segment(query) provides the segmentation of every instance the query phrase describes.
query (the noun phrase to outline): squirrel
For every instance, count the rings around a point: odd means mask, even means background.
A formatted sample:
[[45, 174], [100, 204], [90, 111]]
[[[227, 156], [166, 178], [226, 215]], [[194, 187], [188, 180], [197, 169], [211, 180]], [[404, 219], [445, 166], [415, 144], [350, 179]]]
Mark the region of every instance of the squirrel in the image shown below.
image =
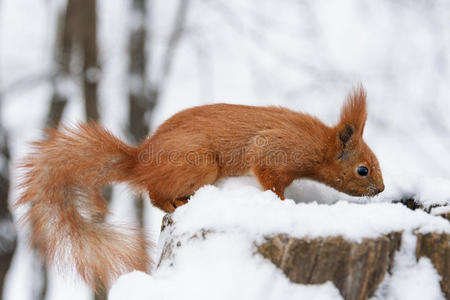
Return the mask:
[[23, 192], [14, 207], [26, 205], [24, 221], [31, 226], [31, 242], [42, 254], [48, 264], [62, 265], [71, 263], [86, 282], [96, 291], [109, 287], [113, 280], [123, 273], [135, 270], [147, 271], [153, 264], [146, 250], [149, 245], [140, 229], [120, 227], [104, 222], [108, 209], [106, 201], [102, 196], [101, 190], [104, 185], [116, 182], [126, 182], [139, 191], [147, 191], [153, 205], [169, 213], [187, 202], [197, 189], [225, 177], [252, 174], [257, 178], [264, 190], [271, 190], [283, 200], [285, 190], [295, 179], [308, 178], [325, 184], [339, 191], [355, 196], [373, 196], [385, 190], [378, 160], [362, 138], [366, 117], [366, 91], [360, 86], [349, 93], [341, 110], [340, 120], [336, 126], [327, 126], [317, 118], [282, 107], [262, 107], [226, 104], [213, 104], [189, 108], [174, 115], [159, 126], [155, 133], [136, 147], [127, 145], [96, 123], [83, 123], [73, 128], [63, 126], [61, 130], [47, 129], [47, 139], [34, 143], [34, 151], [25, 158], [21, 166], [24, 170], [21, 186]]

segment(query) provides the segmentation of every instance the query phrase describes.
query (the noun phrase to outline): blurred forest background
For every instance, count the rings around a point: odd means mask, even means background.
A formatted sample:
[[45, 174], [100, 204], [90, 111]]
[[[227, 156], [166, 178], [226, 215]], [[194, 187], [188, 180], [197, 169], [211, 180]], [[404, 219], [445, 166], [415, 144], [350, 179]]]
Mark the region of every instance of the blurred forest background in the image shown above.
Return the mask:
[[[8, 208], [19, 192], [15, 187], [19, 173], [14, 166], [29, 149], [28, 142], [42, 137], [41, 128], [57, 127], [60, 122], [75, 123], [81, 120], [97, 121], [131, 144], [137, 144], [173, 113], [190, 106], [218, 102], [225, 102], [258, 105], [281, 105], [315, 114], [330, 124], [337, 120], [339, 108], [347, 91], [360, 82], [366, 86], [369, 96], [369, 118], [366, 134], [368, 140], [378, 155], [386, 177], [386, 197], [400, 197], [417, 194], [417, 181], [425, 185], [421, 193], [434, 189], [433, 183], [440, 182], [440, 188], [450, 183], [450, 2], [445, 0], [381, 0], [377, 1], [273, 0], [0, 0], [0, 294], [5, 299], [95, 299], [90, 291], [80, 284], [72, 286], [70, 276], [62, 278], [53, 272], [46, 272], [38, 256], [27, 247], [25, 230], [17, 233]], [[145, 225], [157, 238], [161, 213], [149, 207], [147, 199], [129, 193], [125, 187], [104, 190], [118, 219]]]

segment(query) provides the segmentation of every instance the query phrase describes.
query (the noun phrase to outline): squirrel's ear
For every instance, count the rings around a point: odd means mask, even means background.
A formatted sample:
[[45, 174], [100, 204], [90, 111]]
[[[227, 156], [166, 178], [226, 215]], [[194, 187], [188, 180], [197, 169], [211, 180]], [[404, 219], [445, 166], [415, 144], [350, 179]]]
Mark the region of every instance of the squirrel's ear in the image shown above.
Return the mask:
[[353, 126], [347, 124], [342, 128], [339, 130], [338, 135], [340, 142], [344, 144], [344, 145], [348, 143], [352, 137], [354, 133], [355, 130]]
[[337, 137], [337, 145], [339, 154], [337, 158], [340, 159], [347, 159], [349, 151], [352, 149], [357, 142], [353, 141], [355, 140], [354, 136], [355, 132], [354, 126], [347, 124], [342, 127], [338, 128]]
[[336, 127], [337, 131], [338, 148], [340, 149], [338, 158], [346, 157], [347, 153], [357, 144], [362, 137], [365, 123], [367, 118], [366, 107], [366, 93], [363, 87], [361, 85], [348, 94], [348, 95], [342, 108], [339, 123]]
[[343, 130], [349, 126], [353, 128], [353, 132], [356, 136], [361, 137], [363, 133], [364, 128], [367, 117], [366, 106], [366, 93], [362, 85], [361, 85], [349, 93], [342, 108], [340, 117], [340, 121], [337, 127]]

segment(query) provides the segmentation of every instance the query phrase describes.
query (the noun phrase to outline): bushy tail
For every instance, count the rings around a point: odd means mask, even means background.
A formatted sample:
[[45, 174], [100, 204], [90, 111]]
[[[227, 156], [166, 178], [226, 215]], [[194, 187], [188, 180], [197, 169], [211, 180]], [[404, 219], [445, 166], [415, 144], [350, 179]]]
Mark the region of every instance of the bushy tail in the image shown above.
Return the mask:
[[65, 128], [61, 131], [47, 130], [49, 139], [34, 143], [35, 151], [27, 157], [21, 167], [26, 170], [21, 185], [23, 193], [14, 206], [26, 205], [27, 211], [23, 220], [30, 225], [33, 245], [39, 249], [48, 264], [56, 264], [64, 268], [74, 267], [86, 282], [96, 291], [109, 287], [113, 279], [126, 272], [134, 270], [146, 271], [152, 263], [147, 253], [148, 244], [142, 231], [135, 228], [128, 228], [114, 225], [103, 222], [108, 211], [107, 204], [101, 193], [102, 186], [111, 182], [128, 181], [132, 175], [133, 168], [137, 162], [136, 148], [128, 146], [99, 125], [93, 124], [82, 124], [75, 128]]

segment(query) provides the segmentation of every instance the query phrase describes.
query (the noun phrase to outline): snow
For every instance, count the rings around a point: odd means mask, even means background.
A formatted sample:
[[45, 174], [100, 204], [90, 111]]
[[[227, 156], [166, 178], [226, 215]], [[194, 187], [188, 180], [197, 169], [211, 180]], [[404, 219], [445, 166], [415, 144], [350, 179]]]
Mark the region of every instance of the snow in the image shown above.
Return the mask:
[[[253, 236], [259, 236], [267, 234], [286, 233], [294, 237], [307, 237], [336, 236], [340, 235], [350, 240], [359, 241], [364, 237], [373, 238], [395, 231], [408, 231], [417, 230], [424, 233], [429, 232], [440, 232], [450, 233], [450, 225], [448, 221], [442, 218], [436, 218], [420, 210], [412, 211], [401, 204], [381, 203], [368, 203], [364, 205], [344, 201], [340, 201], [333, 205], [326, 205], [313, 202], [296, 204], [293, 200], [288, 199], [281, 201], [272, 191], [263, 191], [252, 178], [248, 178], [247, 182], [242, 182], [241, 178], [231, 178], [220, 182], [217, 186], [206, 186], [197, 191], [186, 206], [179, 207], [172, 217], [176, 223], [181, 223], [180, 228], [176, 227], [175, 234], [179, 230], [193, 234], [201, 229], [209, 229], [220, 231], [231, 229], [244, 231]], [[253, 180], [253, 185], [247, 183]]]
[[406, 300], [413, 299], [423, 299], [436, 300], [445, 299], [445, 297], [441, 290], [439, 283], [441, 278], [428, 258], [421, 258], [418, 262], [414, 263], [408, 262], [401, 265], [402, 263], [394, 269], [394, 276], [392, 276], [390, 285], [391, 293], [386, 299]]
[[433, 215], [442, 215], [448, 213], [450, 213], [450, 205], [446, 206], [440, 206], [432, 208], [431, 213]]
[[409, 233], [405, 233], [402, 237], [402, 242], [401, 249], [396, 254], [394, 267], [391, 275], [388, 274], [378, 289], [372, 300], [402, 300], [419, 299], [436, 300], [445, 299], [439, 285], [439, 282], [441, 278], [428, 258], [422, 257], [417, 262], [415, 253], [417, 237]]
[[[358, 242], [365, 238], [373, 238], [392, 232], [403, 232], [403, 247], [397, 255], [392, 277], [387, 279], [382, 286], [384, 294], [389, 299], [441, 299], [438, 275], [427, 258], [422, 258], [417, 264], [415, 256], [415, 238], [412, 233], [440, 232], [450, 233], [450, 223], [441, 217], [436, 217], [419, 210], [413, 211], [400, 204], [380, 203], [359, 204], [340, 201], [333, 205], [313, 203], [296, 203], [290, 199], [282, 201], [271, 191], [262, 191], [253, 178], [230, 178], [221, 182], [216, 186], [204, 186], [190, 200], [188, 204], [178, 208], [171, 216], [175, 224], [161, 234], [159, 244], [160, 248], [171, 240], [174, 244], [181, 242], [181, 247], [175, 246], [174, 256], [164, 259], [160, 267], [153, 272], [152, 276], [136, 272], [122, 276], [113, 286], [110, 292], [111, 299], [125, 299], [133, 291], [133, 299], [181, 299], [287, 299], [339, 299], [339, 294], [332, 283], [314, 286], [309, 286], [290, 283], [286, 276], [271, 263], [256, 253], [254, 243], [262, 241], [264, 237], [284, 233], [297, 238], [312, 238], [332, 236], [342, 236], [349, 240]], [[205, 238], [192, 237], [206, 231]], [[424, 298], [419, 295], [430, 295]]]

